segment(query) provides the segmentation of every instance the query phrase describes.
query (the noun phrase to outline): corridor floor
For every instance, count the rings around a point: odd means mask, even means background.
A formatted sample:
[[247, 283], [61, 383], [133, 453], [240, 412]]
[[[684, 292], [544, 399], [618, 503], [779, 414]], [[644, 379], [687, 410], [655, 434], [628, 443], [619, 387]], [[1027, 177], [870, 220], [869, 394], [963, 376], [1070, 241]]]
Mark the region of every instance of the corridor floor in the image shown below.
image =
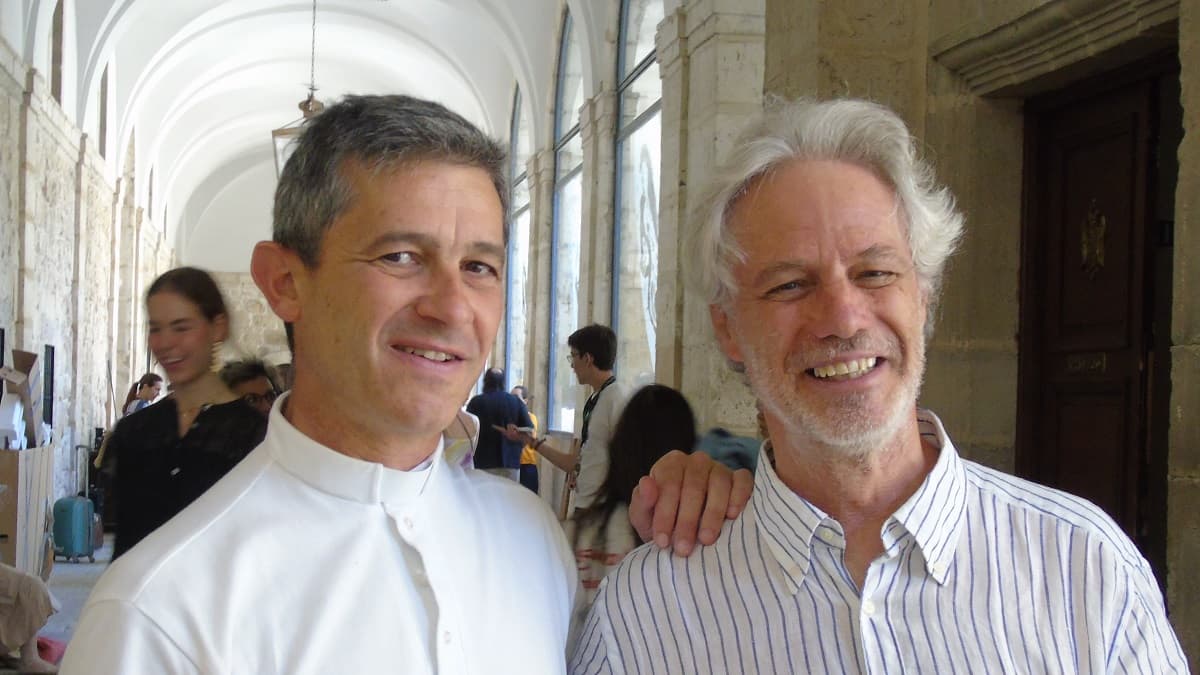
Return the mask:
[[56, 560], [48, 584], [50, 590], [61, 606], [58, 612], [50, 617], [45, 627], [39, 632], [39, 636], [45, 637], [67, 643], [72, 635], [80, 617], [82, 608], [92, 589], [107, 566], [111, 558], [114, 534], [107, 534], [102, 548], [95, 550], [95, 563], [88, 563], [85, 558], [82, 562], [72, 563], [62, 558]]

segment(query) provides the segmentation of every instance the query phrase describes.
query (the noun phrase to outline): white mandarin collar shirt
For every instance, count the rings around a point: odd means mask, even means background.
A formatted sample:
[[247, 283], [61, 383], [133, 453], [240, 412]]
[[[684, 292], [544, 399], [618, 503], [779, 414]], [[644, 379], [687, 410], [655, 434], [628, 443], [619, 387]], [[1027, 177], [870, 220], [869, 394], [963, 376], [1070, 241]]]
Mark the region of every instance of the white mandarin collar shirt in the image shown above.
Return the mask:
[[289, 674], [356, 672], [547, 674], [562, 673], [576, 581], [573, 557], [555, 517], [536, 496], [518, 484], [469, 468], [470, 432], [442, 442], [424, 465], [406, 473], [344, 455], [305, 437], [280, 414], [281, 401], [272, 412], [265, 441], [202, 497], [108, 568], [87, 603], [62, 668], [62, 673]]

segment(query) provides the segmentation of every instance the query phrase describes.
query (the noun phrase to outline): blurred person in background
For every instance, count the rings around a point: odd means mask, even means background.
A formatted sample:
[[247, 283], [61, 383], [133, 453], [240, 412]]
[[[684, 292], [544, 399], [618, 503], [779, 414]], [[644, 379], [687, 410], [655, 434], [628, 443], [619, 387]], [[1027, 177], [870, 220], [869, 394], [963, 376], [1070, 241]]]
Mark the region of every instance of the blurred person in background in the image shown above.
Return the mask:
[[142, 409], [151, 404], [161, 393], [162, 385], [162, 377], [154, 373], [147, 373], [131, 386], [123, 405], [123, 416]]
[[465, 410], [478, 418], [480, 428], [478, 445], [475, 452], [475, 467], [518, 482], [520, 461], [524, 443], [506, 437], [500, 433], [510, 425], [530, 429], [533, 425], [525, 404], [519, 397], [504, 391], [504, 371], [497, 368], [489, 368], [483, 375], [483, 393], [471, 398]]
[[115, 560], [196, 499], [260, 443], [265, 433], [266, 419], [224, 384], [216, 373], [219, 348], [229, 332], [228, 312], [219, 288], [208, 273], [190, 266], [167, 271], [151, 284], [146, 296], [149, 331], [148, 344], [154, 359], [161, 365], [171, 384], [172, 395], [139, 414], [122, 419], [113, 430], [107, 443], [107, 457], [114, 462], [116, 533], [113, 556]]
[[697, 442], [694, 414], [685, 397], [673, 388], [653, 383], [637, 391], [630, 399], [616, 423], [609, 443], [610, 455], [607, 472], [592, 504], [586, 508], [578, 510], [563, 524], [575, 554], [580, 581], [586, 595], [586, 604], [590, 605], [602, 580], [630, 551], [644, 543], [630, 523], [628, 511], [634, 489], [642, 477], [647, 475], [658, 460], [674, 449], [689, 455]]
[[220, 371], [220, 376], [225, 385], [252, 407], [259, 411], [265, 418], [268, 414], [278, 394], [278, 390], [265, 364], [260, 359], [246, 359], [227, 363]]
[[[537, 452], [532, 446], [527, 444], [522, 451], [520, 457], [519, 477], [520, 483], [535, 493], [539, 493], [539, 481], [538, 458]], [[535, 437], [538, 433], [539, 422], [531, 407], [533, 397], [524, 385], [517, 385], [512, 388], [511, 393], [520, 399], [525, 405], [531, 421], [532, 433]]]

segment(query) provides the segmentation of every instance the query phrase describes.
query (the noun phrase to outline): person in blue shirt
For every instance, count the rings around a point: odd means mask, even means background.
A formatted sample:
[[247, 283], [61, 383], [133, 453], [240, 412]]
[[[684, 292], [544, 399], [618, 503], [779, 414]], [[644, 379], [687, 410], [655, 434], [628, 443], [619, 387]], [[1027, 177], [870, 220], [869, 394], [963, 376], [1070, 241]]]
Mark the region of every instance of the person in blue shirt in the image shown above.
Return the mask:
[[484, 373], [482, 393], [474, 397], [468, 402], [467, 411], [480, 419], [480, 434], [474, 458], [475, 467], [519, 482], [520, 458], [524, 446], [523, 442], [510, 440], [501, 435], [500, 431], [510, 424], [532, 430], [533, 424], [525, 404], [519, 397], [505, 391], [503, 369], [491, 368]]

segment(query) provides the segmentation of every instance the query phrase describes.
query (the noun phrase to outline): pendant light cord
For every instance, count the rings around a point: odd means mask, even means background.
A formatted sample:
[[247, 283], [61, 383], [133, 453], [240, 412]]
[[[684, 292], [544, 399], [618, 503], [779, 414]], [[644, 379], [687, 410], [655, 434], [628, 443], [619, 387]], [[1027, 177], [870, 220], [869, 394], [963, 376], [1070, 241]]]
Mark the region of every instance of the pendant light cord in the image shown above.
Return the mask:
[[316, 89], [315, 84], [315, 46], [316, 24], [317, 1], [313, 0], [312, 7], [311, 47], [310, 56], [310, 96], [315, 93]]

